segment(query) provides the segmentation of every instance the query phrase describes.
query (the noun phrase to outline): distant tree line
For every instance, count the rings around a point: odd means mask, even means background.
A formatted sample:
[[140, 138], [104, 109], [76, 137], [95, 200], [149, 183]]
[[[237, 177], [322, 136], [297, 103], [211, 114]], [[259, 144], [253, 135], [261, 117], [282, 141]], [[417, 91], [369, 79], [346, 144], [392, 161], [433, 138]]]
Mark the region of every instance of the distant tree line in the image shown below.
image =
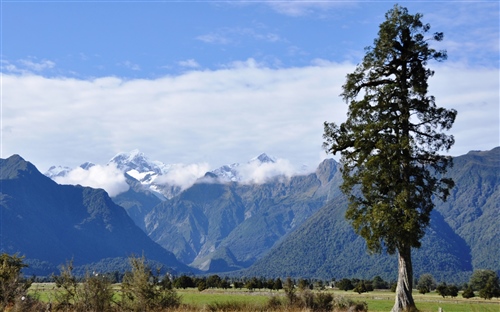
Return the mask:
[[500, 297], [500, 293], [499, 278], [496, 272], [489, 270], [475, 270], [471, 276], [469, 282], [459, 286], [452, 284], [447, 284], [443, 282], [437, 285], [431, 274], [425, 274], [421, 275], [416, 285], [418, 290], [422, 295], [435, 290], [441, 297], [457, 297], [459, 292], [462, 291], [462, 297], [468, 299], [476, 296], [475, 292], [478, 292], [478, 297], [485, 299], [491, 299], [494, 297]]
[[[251, 277], [233, 278], [216, 275], [202, 276], [186, 275], [174, 276], [168, 272], [163, 274], [160, 267], [155, 268], [149, 265], [144, 257], [129, 257], [131, 270], [121, 274], [113, 273], [103, 274], [96, 272], [87, 272], [84, 277], [75, 277], [72, 260], [62, 266], [58, 275], [53, 275], [51, 279], [55, 284], [53, 293], [47, 302], [42, 302], [32, 293], [27, 292], [36, 278], [24, 278], [21, 271], [27, 266], [23, 261], [23, 256], [0, 254], [0, 310], [19, 311], [136, 311], [162, 311], [181, 306], [181, 298], [174, 289], [196, 288], [200, 291], [208, 289], [237, 289], [277, 291], [284, 291], [286, 299], [284, 301], [274, 296], [269, 300], [268, 309], [307, 308], [313, 311], [328, 311], [335, 307], [339, 308], [357, 306], [358, 311], [366, 311], [366, 303], [334, 298], [331, 293], [311, 290], [323, 290], [328, 287], [346, 291], [362, 293], [380, 289], [390, 289], [395, 292], [395, 282], [386, 282], [379, 276], [366, 280], [356, 278], [325, 281], [317, 279], [293, 279], [289, 277], [284, 280], [280, 278]], [[489, 270], [475, 270], [467, 283], [459, 286], [443, 283], [437, 284], [431, 274], [422, 274], [415, 284], [420, 293], [424, 294], [433, 291], [444, 297], [457, 297], [460, 290], [464, 298], [480, 297], [486, 299], [499, 298], [500, 294], [499, 278], [496, 272]], [[225, 308], [216, 306], [216, 311]], [[115, 284], [119, 278], [121, 284]]]

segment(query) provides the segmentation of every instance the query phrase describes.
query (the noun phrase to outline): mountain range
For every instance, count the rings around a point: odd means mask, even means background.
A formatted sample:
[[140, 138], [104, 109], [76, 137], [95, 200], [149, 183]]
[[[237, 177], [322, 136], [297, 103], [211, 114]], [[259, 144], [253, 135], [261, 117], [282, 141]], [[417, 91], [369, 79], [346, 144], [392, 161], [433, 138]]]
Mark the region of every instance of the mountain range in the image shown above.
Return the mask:
[[[104, 191], [77, 186], [58, 185], [42, 175], [30, 164], [16, 155], [2, 162], [2, 212], [2, 249], [20, 252], [40, 260], [56, 262], [70, 254], [63, 249], [53, 252], [61, 256], [49, 258], [50, 249], [59, 244], [60, 236], [72, 236], [79, 224], [87, 224], [83, 221], [91, 218], [93, 236], [86, 234], [90, 243], [101, 235], [108, 235], [109, 228], [121, 228], [120, 224], [133, 224], [135, 230], [126, 239], [116, 234], [116, 246], [122, 240], [132, 247], [135, 239], [148, 239], [152, 250], [159, 247], [165, 254], [150, 252], [158, 260], [180, 271], [233, 274], [249, 276], [331, 278], [353, 277], [368, 278], [378, 275], [388, 279], [395, 279], [397, 263], [394, 255], [368, 255], [363, 239], [356, 235], [344, 217], [347, 201], [339, 189], [341, 178], [337, 162], [331, 158], [323, 161], [314, 172], [291, 175], [279, 170], [259, 182], [242, 178], [244, 170], [266, 170], [280, 163], [276, 158], [263, 154], [242, 165], [235, 163], [209, 172], [199, 177], [188, 187], [164, 182], [174, 166], [148, 160], [146, 156], [138, 151], [116, 155], [108, 162], [122, 171], [129, 189], [109, 199]], [[446, 174], [455, 180], [456, 186], [446, 203], [436, 201], [430, 225], [422, 242], [422, 248], [415, 250], [413, 259], [415, 275], [430, 273], [441, 280], [462, 282], [475, 269], [490, 269], [500, 272], [500, 205], [500, 147], [488, 151], [476, 151], [454, 158], [455, 166]], [[57, 233], [51, 233], [43, 245], [36, 237], [30, 246], [31, 235], [14, 239], [15, 228], [23, 225], [19, 222], [12, 226], [4, 225], [5, 216], [15, 220], [17, 210], [30, 210], [36, 216], [38, 197], [47, 217], [25, 221], [42, 234], [48, 231], [36, 223], [53, 215], [61, 226]], [[66, 198], [65, 192], [77, 192], [73, 189], [82, 190], [79, 199], [88, 204], [87, 194], [99, 193], [109, 206], [93, 219], [89, 216], [93, 210], [79, 202], [71, 205], [79, 206], [80, 218], [62, 218], [68, 208], [61, 207], [59, 197]], [[100, 248], [91, 249], [80, 246], [81, 253], [72, 252], [71, 256], [82, 263], [94, 262], [120, 254], [102, 253]], [[30, 169], [31, 174], [13, 174], [11, 178], [3, 177], [16, 162]], [[45, 174], [54, 179], [70, 172], [69, 168], [53, 167]], [[25, 193], [18, 193], [16, 188], [7, 188], [3, 186], [21, 179], [24, 175]], [[36, 246], [44, 246], [47, 254], [36, 253]], [[86, 163], [81, 168], [91, 168], [94, 164]]]
[[19, 252], [28, 259], [34, 259], [57, 266], [73, 259], [75, 265], [81, 265], [100, 261], [105, 258], [126, 258], [134, 254], [138, 256], [143, 255], [149, 259], [158, 261], [177, 271], [188, 272], [193, 270], [179, 262], [173, 254], [152, 241], [132, 220], [123, 208], [114, 203], [104, 190], [72, 185], [59, 185], [38, 171], [33, 165], [16, 154], [8, 158], [0, 160], [0, 179], [1, 187], [0, 202], [1, 212], [0, 249], [11, 254]]

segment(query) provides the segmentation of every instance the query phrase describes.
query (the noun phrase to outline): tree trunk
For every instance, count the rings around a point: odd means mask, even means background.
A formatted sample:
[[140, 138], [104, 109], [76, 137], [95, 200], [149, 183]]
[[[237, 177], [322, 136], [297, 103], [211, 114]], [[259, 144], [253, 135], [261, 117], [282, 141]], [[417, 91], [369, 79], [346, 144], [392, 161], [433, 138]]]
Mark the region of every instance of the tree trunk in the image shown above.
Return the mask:
[[398, 279], [396, 291], [396, 296], [395, 303], [391, 311], [392, 312], [402, 312], [417, 311], [412, 295], [412, 289], [413, 277], [411, 257], [411, 247], [404, 246], [399, 248], [398, 249]]

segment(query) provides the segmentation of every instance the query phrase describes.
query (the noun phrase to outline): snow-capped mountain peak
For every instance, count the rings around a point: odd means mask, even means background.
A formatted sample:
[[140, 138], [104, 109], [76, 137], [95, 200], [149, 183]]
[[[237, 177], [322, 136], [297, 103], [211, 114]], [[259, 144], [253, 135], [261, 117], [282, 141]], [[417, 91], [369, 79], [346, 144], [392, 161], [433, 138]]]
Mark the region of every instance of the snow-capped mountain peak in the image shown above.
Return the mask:
[[217, 176], [221, 181], [232, 182], [240, 182], [246, 178], [242, 176], [242, 171], [246, 172], [249, 170], [248, 165], [251, 168], [259, 167], [263, 164], [273, 164], [277, 162], [277, 160], [275, 157], [267, 155], [265, 152], [249, 160], [246, 164], [242, 165], [238, 163], [234, 163], [230, 165], [225, 165], [210, 172]]
[[136, 149], [135, 149], [130, 152], [126, 153], [127, 152], [120, 153], [114, 156], [107, 164], [114, 163], [117, 168], [124, 172], [128, 172], [132, 170], [143, 173], [144, 172], [153, 172], [157, 174], [161, 174], [168, 171], [169, 166], [168, 166], [161, 162], [157, 161], [150, 161], [145, 155], [145, 154]]
[[276, 163], [276, 158], [272, 156], [267, 155], [266, 153], [263, 153], [258, 156], [253, 158], [249, 161], [249, 163], [253, 163], [257, 162], [264, 163]]
[[228, 181], [235, 182], [240, 181], [239, 173], [238, 172], [238, 167], [241, 165], [238, 163], [234, 163], [230, 165], [224, 165], [219, 168], [212, 171], [210, 173], [214, 174], [220, 179], [223, 181]]
[[88, 162], [88, 161], [84, 163], [79, 166], [81, 168], [85, 170], [91, 169], [90, 168], [95, 166], [95, 164], [91, 162]]
[[52, 166], [43, 174], [46, 176], [52, 179], [54, 179], [57, 177], [62, 177], [68, 174], [72, 169], [68, 167], [64, 166]]

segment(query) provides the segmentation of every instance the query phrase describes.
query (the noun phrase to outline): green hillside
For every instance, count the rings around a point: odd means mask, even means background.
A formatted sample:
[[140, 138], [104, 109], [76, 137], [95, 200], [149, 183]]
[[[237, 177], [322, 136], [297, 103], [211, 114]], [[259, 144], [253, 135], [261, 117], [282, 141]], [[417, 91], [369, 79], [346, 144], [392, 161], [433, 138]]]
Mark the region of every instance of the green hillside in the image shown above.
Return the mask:
[[[413, 251], [413, 261], [415, 276], [425, 273], [431, 273], [438, 279], [449, 281], [467, 281], [467, 276], [473, 269], [489, 269], [500, 271], [500, 231], [499, 200], [500, 192], [499, 173], [500, 147], [487, 152], [474, 152], [455, 158], [455, 166], [447, 173], [455, 180], [456, 186], [447, 203], [437, 202], [431, 218], [431, 223], [422, 242], [422, 248]], [[357, 236], [344, 218], [347, 202], [342, 195], [332, 200], [255, 264], [242, 274], [262, 276], [288, 276], [329, 278], [354, 277], [370, 279], [377, 275], [390, 279], [395, 279], [397, 266], [395, 257], [386, 255], [367, 255], [365, 241]]]

